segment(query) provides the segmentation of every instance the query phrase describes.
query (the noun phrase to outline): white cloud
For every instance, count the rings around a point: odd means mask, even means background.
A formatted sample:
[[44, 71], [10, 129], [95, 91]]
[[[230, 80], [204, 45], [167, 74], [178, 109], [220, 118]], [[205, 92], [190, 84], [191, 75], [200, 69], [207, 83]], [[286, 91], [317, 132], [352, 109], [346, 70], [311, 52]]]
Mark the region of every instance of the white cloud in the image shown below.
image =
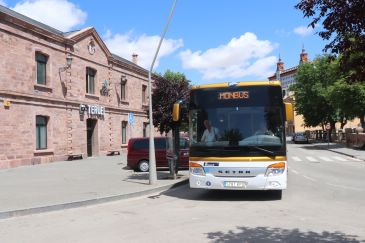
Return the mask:
[[191, 50], [187, 50], [180, 53], [180, 57], [184, 68], [189, 69], [195, 69], [202, 73], [205, 80], [229, 78], [240, 78], [253, 75], [259, 78], [265, 78], [272, 73], [273, 67], [278, 59], [274, 56], [268, 56], [277, 46], [266, 40], [258, 40], [255, 34], [248, 32], [238, 38], [233, 38], [230, 42], [225, 45], [221, 45], [215, 48], [209, 49], [203, 52], [201, 51], [192, 52]]
[[[147, 69], [149, 69], [156, 51], [156, 49], [160, 40], [160, 37], [156, 35], [152, 36], [148, 36], [144, 34], [139, 36], [134, 36], [132, 30], [124, 34], [112, 34], [111, 31], [107, 30], [103, 37], [106, 44], [111, 51], [111, 52], [116, 54], [130, 61], [133, 53], [138, 54], [138, 65], [139, 65]], [[156, 68], [159, 64], [159, 59], [163, 57], [171, 54], [179, 48], [183, 46], [183, 39], [164, 39], [161, 46], [158, 56], [155, 63], [154, 68]]]
[[6, 6], [6, 5], [5, 1], [1, 0], [0, 1], [0, 5], [5, 6]]
[[312, 27], [301, 26], [297, 26], [299, 27], [294, 28], [293, 32], [303, 37], [313, 34], [314, 30]]
[[27, 1], [22, 1], [16, 4], [13, 10], [25, 15], [36, 20], [51, 26], [62, 31], [68, 31], [73, 30], [74, 27], [78, 25], [84, 24], [87, 14], [76, 6], [75, 4], [66, 0], [25, 0]]

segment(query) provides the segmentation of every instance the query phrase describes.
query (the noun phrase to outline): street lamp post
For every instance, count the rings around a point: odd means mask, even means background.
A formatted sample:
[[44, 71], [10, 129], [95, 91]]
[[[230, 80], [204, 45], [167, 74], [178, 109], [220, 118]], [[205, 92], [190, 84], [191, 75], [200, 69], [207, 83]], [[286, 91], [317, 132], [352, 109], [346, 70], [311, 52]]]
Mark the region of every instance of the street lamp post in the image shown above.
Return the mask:
[[174, 0], [174, 2], [164, 29], [161, 35], [160, 40], [149, 71], [148, 76], [148, 83], [149, 105], [149, 184], [151, 185], [155, 184], [157, 180], [156, 163], [155, 153], [154, 138], [154, 131], [152, 109], [152, 92], [151, 75], [155, 61], [156, 59], [161, 45], [171, 19], [176, 4], [176, 0]]

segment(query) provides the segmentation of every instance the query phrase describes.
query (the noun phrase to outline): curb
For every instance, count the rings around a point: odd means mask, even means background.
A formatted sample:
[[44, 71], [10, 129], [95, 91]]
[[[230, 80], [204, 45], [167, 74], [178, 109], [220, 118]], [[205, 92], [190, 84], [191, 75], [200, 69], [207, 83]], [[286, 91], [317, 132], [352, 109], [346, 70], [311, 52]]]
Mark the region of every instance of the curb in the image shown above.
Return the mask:
[[23, 216], [42, 213], [62, 210], [67, 209], [82, 207], [100, 204], [110, 202], [126, 199], [134, 198], [154, 193], [166, 191], [183, 185], [188, 182], [188, 177], [176, 183], [155, 188], [147, 190], [130, 193], [100, 198], [98, 198], [81, 201], [70, 202], [66, 203], [47, 206], [39, 207], [24, 209], [2, 212], [0, 212], [0, 219], [7, 219], [15, 217]]

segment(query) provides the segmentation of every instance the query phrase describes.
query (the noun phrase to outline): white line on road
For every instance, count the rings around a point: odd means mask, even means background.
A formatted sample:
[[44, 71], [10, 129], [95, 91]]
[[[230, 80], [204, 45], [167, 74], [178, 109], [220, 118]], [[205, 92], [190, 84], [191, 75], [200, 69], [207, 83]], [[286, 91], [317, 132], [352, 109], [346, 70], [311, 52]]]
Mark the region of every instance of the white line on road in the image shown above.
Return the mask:
[[364, 191], [363, 189], [354, 187], [350, 187], [341, 185], [338, 185], [330, 183], [326, 183], [327, 185], [340, 188], [343, 189], [349, 190], [360, 191]]
[[307, 159], [312, 162], [318, 162], [318, 160], [312, 157], [308, 156], [306, 156], [306, 160]]
[[343, 161], [347, 161], [347, 159], [340, 157], [334, 156], [336, 157], [332, 157], [335, 158], [336, 160]]
[[333, 161], [333, 160], [327, 157], [320, 156], [319, 158], [323, 160], [328, 162]]
[[312, 178], [305, 175], [302, 176], [307, 179], [312, 181], [316, 181], [316, 180]]
[[363, 161], [357, 158], [350, 157], [351, 160], [356, 161]]
[[299, 157], [294, 156], [293, 158], [292, 156], [292, 159], [299, 162], [302, 161]]

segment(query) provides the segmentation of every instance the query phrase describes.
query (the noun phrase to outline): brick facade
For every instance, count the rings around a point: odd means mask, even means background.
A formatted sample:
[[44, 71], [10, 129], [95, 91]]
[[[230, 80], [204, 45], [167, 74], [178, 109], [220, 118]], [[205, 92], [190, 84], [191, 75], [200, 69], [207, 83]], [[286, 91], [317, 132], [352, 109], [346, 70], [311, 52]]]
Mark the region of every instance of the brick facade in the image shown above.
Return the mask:
[[[113, 54], [107, 48], [94, 28], [88, 28], [70, 33], [63, 33], [35, 21], [10, 10], [0, 6], [0, 129], [0, 169], [10, 168], [25, 165], [30, 165], [67, 159], [70, 154], [81, 154], [88, 157], [87, 134], [88, 119], [93, 120], [95, 124], [91, 141], [92, 147], [90, 151], [92, 156], [104, 155], [113, 150], [121, 150], [128, 145], [122, 143], [122, 121], [128, 121], [128, 113], [133, 113], [135, 118], [133, 126], [128, 124], [126, 130], [127, 142], [130, 137], [142, 136], [144, 124], [148, 121], [145, 110], [148, 104], [142, 104], [142, 85], [148, 85], [148, 72], [137, 65]], [[46, 130], [47, 134], [46, 141], [47, 145], [45, 149], [36, 149], [36, 118], [39, 115], [47, 118]], [[37, 70], [36, 53], [44, 54], [47, 58], [46, 69], [46, 85], [37, 84]], [[96, 71], [95, 80], [95, 94], [88, 94], [86, 88], [86, 68], [91, 68]], [[80, 105], [104, 107], [106, 112], [103, 116], [91, 115], [88, 111], [80, 112]], [[121, 99], [121, 80], [125, 81], [126, 95], [125, 101]], [[72, 57], [71, 67], [65, 68], [68, 55]], [[108, 91], [102, 94], [104, 82]], [[10, 105], [5, 104], [10, 101]]]

